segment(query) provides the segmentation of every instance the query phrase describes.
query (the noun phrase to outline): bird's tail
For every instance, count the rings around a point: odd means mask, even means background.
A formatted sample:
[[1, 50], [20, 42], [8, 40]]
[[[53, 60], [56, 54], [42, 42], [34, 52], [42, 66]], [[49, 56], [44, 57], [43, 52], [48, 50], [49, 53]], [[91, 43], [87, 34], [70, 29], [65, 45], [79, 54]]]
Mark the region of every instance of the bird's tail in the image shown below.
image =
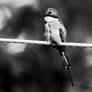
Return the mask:
[[[67, 55], [65, 54], [65, 47], [61, 47], [61, 48], [59, 46], [58, 51], [59, 51], [61, 57], [63, 57], [64, 61], [62, 60], [62, 64], [65, 70], [67, 70], [69, 78], [73, 87], [74, 86], [73, 80], [70, 72], [71, 65], [67, 57]], [[64, 62], [65, 61], [65, 62]]]
[[[66, 52], [62, 52], [62, 57], [64, 58], [65, 62], [64, 68], [67, 70], [69, 78], [71, 82], [72, 86], [74, 86], [73, 80], [70, 72], [71, 65], [65, 53]], [[63, 63], [64, 63], [64, 62], [63, 61]]]

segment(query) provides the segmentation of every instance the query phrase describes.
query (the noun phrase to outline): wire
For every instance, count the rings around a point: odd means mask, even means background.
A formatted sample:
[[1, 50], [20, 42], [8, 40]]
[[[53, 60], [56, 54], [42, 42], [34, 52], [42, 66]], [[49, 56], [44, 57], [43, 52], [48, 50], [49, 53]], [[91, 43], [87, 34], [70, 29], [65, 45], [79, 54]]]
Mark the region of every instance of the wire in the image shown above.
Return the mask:
[[5, 42], [10, 43], [15, 43], [28, 44], [41, 45], [49, 45], [51, 44], [46, 41], [42, 41], [34, 40], [26, 40], [14, 39], [1, 38], [0, 37], [0, 42], [4, 42], [5, 44]]
[[[14, 39], [0, 38], [0, 42], [2, 42], [6, 43], [4, 42], [9, 43], [15, 43], [28, 44], [41, 45], [50, 45], [52, 44], [46, 41], [32, 40], [26, 40]], [[81, 47], [92, 48], [92, 44], [90, 43], [80, 43], [66, 42], [62, 42], [57, 45], [61, 46], [65, 46], [76, 47]]]

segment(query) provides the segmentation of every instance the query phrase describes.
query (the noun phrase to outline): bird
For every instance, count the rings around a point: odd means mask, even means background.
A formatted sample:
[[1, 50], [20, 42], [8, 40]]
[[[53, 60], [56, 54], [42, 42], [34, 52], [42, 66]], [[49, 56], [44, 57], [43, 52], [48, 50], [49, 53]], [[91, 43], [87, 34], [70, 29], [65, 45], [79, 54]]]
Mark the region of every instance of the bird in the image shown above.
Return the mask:
[[64, 59], [64, 62], [62, 59], [62, 64], [65, 70], [67, 70], [69, 78], [71, 82], [72, 86], [74, 86], [73, 80], [70, 72], [71, 65], [69, 61], [65, 52], [65, 46], [59, 46], [58, 44], [62, 42], [66, 42], [66, 37], [67, 33], [66, 28], [65, 28], [61, 19], [57, 10], [53, 8], [48, 8], [45, 14], [44, 20], [45, 22], [44, 26], [44, 30], [45, 30], [43, 35], [44, 35], [46, 41], [52, 44], [53, 47], [57, 49], [60, 55], [60, 57]]

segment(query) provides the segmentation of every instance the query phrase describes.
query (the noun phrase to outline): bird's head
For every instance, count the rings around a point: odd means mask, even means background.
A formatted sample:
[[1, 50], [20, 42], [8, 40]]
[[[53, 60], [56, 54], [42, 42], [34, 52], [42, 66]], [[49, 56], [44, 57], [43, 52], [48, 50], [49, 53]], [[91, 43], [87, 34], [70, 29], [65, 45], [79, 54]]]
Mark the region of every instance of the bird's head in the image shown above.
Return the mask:
[[57, 10], [56, 10], [53, 8], [48, 8], [45, 14], [45, 21], [48, 21], [46, 22], [58, 19], [58, 14]]
[[50, 16], [56, 18], [58, 18], [58, 14], [57, 10], [56, 10], [53, 8], [48, 8], [46, 12], [46, 16]]

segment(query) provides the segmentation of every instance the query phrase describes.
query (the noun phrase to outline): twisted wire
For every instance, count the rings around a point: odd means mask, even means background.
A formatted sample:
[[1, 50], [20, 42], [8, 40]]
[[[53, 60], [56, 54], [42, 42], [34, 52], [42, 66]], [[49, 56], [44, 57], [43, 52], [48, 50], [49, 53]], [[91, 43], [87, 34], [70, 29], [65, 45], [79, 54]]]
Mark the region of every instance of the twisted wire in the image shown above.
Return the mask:
[[[26, 40], [14, 39], [0, 38], [0, 42], [7, 43], [16, 43], [27, 44], [40, 45], [50, 45], [52, 44], [46, 41], [32, 40]], [[80, 43], [66, 42], [62, 42], [57, 45], [61, 46], [65, 46], [76, 47], [81, 47], [92, 48], [92, 43]]]

